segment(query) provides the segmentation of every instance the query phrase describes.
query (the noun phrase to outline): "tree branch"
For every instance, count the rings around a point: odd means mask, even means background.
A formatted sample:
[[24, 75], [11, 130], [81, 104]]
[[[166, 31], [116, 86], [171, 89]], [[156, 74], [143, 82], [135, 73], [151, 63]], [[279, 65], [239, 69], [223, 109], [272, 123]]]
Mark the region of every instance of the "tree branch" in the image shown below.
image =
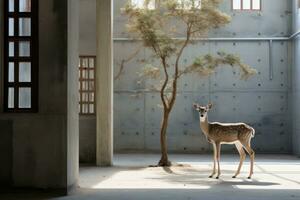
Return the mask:
[[192, 24], [187, 24], [186, 40], [185, 41], [183, 45], [180, 49], [179, 54], [178, 52], [175, 64], [175, 71], [173, 83], [172, 92], [170, 103], [170, 108], [172, 108], [174, 104], [176, 99], [177, 89], [177, 85], [179, 70], [179, 62], [182, 55], [183, 51], [189, 43], [190, 39]]

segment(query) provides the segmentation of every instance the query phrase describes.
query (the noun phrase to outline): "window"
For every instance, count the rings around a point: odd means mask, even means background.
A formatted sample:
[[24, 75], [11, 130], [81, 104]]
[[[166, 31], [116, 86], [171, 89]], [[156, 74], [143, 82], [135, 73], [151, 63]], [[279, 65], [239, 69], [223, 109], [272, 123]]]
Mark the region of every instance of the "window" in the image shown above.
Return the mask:
[[79, 59], [79, 81], [80, 85], [79, 90], [79, 108], [80, 114], [84, 115], [88, 115], [95, 114], [95, 69], [96, 57], [94, 56], [80, 56]]
[[6, 0], [4, 8], [5, 17], [4, 30], [4, 105], [4, 110], [7, 112], [33, 112], [37, 111], [37, 73], [38, 57], [37, 44], [38, 40], [37, 29], [37, 0]]
[[232, 0], [232, 9], [235, 10], [261, 10], [261, 0]]
[[131, 0], [131, 3], [135, 8], [142, 9], [146, 7], [149, 9], [155, 9], [155, 0]]

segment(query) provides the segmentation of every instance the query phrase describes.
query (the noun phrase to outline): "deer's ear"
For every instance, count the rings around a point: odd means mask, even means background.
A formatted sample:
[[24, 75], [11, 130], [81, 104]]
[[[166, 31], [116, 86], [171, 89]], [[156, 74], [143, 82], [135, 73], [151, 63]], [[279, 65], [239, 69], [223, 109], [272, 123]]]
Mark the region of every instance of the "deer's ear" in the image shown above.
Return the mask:
[[208, 109], [211, 109], [213, 106], [212, 102], [211, 104], [210, 102], [207, 106]]
[[196, 110], [198, 108], [198, 104], [194, 103], [193, 102], [193, 106]]

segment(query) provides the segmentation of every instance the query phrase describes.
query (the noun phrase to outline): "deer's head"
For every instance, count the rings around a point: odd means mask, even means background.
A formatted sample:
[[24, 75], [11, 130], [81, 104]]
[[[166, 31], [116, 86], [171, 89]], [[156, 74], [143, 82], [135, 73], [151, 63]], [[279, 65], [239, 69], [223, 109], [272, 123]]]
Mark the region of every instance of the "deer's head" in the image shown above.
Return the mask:
[[205, 120], [207, 116], [208, 111], [212, 108], [213, 105], [210, 103], [208, 105], [204, 106], [202, 106], [198, 104], [194, 103], [193, 106], [195, 110], [199, 112], [200, 120], [201, 121], [205, 121]]

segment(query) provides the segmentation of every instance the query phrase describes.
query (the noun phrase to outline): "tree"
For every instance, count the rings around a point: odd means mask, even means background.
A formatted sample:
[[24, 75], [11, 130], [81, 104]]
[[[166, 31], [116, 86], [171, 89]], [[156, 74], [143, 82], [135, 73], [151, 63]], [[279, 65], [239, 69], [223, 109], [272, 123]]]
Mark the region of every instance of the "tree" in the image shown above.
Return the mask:
[[[195, 37], [204, 39], [209, 30], [218, 28], [230, 23], [231, 19], [228, 15], [220, 11], [218, 7], [222, 0], [158, 0], [156, 9], [149, 5], [154, 0], [145, 0], [143, 7], [138, 7], [130, 2], [124, 7], [124, 13], [128, 16], [129, 20], [127, 25], [128, 31], [141, 40], [144, 47], [152, 50], [154, 57], [159, 60], [160, 66], [148, 66], [143, 69], [143, 76], [160, 80], [158, 88], [163, 108], [163, 114], [160, 131], [161, 158], [157, 166], [170, 166], [171, 164], [168, 158], [166, 137], [170, 114], [175, 104], [177, 93], [178, 81], [183, 75], [191, 73], [196, 73], [202, 76], [208, 76], [214, 72], [218, 67], [231, 65], [239, 67], [242, 79], [246, 79], [255, 74], [256, 70], [245, 64], [241, 60], [238, 56], [221, 52], [214, 55], [209, 54], [196, 57], [189, 65], [183, 66], [180, 61], [187, 46], [192, 44]], [[173, 39], [178, 34], [184, 35], [184, 39]]]

